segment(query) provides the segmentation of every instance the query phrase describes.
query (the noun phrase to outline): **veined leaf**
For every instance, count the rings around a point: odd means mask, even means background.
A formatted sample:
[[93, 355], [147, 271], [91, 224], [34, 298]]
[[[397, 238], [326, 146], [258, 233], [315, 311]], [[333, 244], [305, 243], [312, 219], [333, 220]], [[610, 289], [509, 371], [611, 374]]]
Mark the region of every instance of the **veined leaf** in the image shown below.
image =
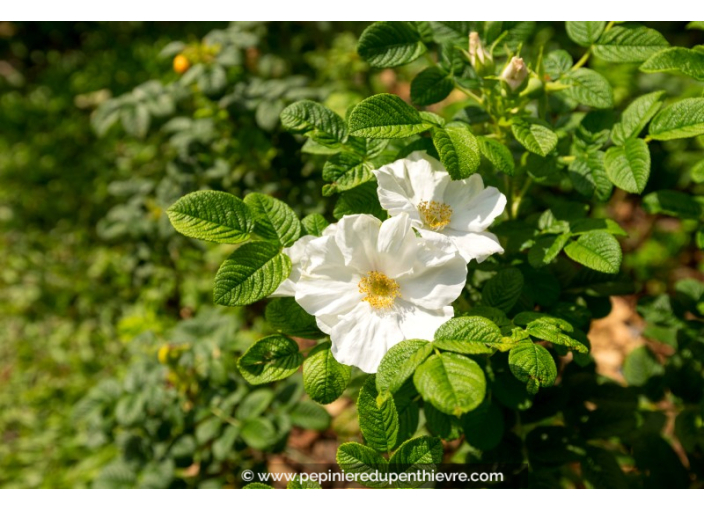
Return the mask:
[[640, 66], [640, 70], [648, 73], [663, 72], [676, 74], [680, 73], [700, 81], [704, 81], [704, 52], [686, 48], [675, 47], [663, 50], [653, 55], [645, 62]]
[[443, 128], [437, 128], [433, 130], [433, 142], [438, 152], [441, 161], [453, 180], [457, 180], [466, 178], [476, 172], [480, 164], [479, 147], [477, 140], [470, 130], [469, 126], [462, 124], [450, 125]]
[[620, 122], [614, 125], [611, 135], [614, 142], [618, 145], [623, 145], [627, 139], [633, 138], [637, 137], [646, 125], [658, 111], [662, 105], [660, 99], [665, 91], [657, 91], [639, 97], [632, 102], [624, 111]]
[[341, 396], [350, 381], [351, 367], [339, 363], [332, 355], [330, 342], [325, 342], [315, 347], [310, 353], [303, 364], [303, 377], [306, 393], [315, 401], [322, 404], [329, 404]]
[[483, 401], [486, 391], [486, 381], [484, 373], [476, 362], [464, 356], [452, 353], [434, 354], [418, 367], [414, 375], [414, 385], [423, 398], [439, 410], [447, 414], [458, 416], [475, 408]]
[[552, 129], [536, 119], [530, 118], [517, 118], [513, 120], [511, 127], [513, 134], [517, 141], [529, 151], [538, 155], [544, 157], [555, 149], [558, 141], [558, 137], [552, 130]]
[[372, 165], [364, 160], [364, 158], [352, 153], [347, 152], [343, 152], [333, 156], [325, 163], [322, 175], [325, 180], [333, 183], [325, 186], [323, 190], [324, 195], [329, 195], [336, 192], [347, 191], [373, 179], [372, 169]]
[[493, 139], [481, 136], [482, 137], [477, 137], [481, 154], [493, 164], [496, 169], [507, 174], [507, 175], [514, 176], [515, 164], [511, 151], [503, 144]]
[[205, 190], [191, 193], [181, 198], [167, 210], [168, 217], [176, 230], [181, 234], [201, 240], [227, 244], [236, 244], [248, 240], [254, 225], [251, 213], [243, 201], [229, 193]]
[[380, 363], [376, 376], [376, 382], [377, 388], [380, 394], [390, 393], [396, 393], [404, 383], [414, 372], [419, 365], [429, 356], [434, 346], [429, 342], [425, 340], [406, 340], [395, 345], [385, 354]]
[[691, 196], [685, 193], [674, 190], [660, 190], [656, 192], [650, 193], [643, 198], [643, 206], [646, 211], [651, 214], [657, 214], [659, 213], [681, 218], [690, 219], [698, 219], [702, 214], [702, 206]]
[[367, 444], [379, 452], [386, 453], [391, 451], [396, 444], [399, 430], [399, 419], [393, 399], [380, 399], [376, 386], [375, 375], [370, 375], [366, 380], [359, 394], [357, 405], [360, 428]]
[[414, 26], [409, 23], [401, 21], [383, 21], [374, 23], [365, 29], [360, 37], [357, 50], [360, 56], [374, 67], [394, 67], [409, 63], [421, 56], [426, 50], [420, 35]]
[[699, 136], [704, 133], [704, 98], [689, 98], [677, 102], [666, 107], [655, 116], [649, 127], [649, 133], [651, 137], [657, 140], [666, 140]]
[[281, 112], [280, 117], [284, 128], [295, 133], [305, 134], [319, 144], [327, 147], [336, 148], [347, 140], [347, 128], [343, 119], [333, 111], [314, 101], [308, 100], [301, 100], [290, 105]]
[[576, 334], [573, 327], [566, 321], [554, 317], [544, 316], [529, 322], [526, 328], [527, 333], [536, 338], [550, 342], [554, 344], [565, 346], [578, 352], [586, 354], [589, 350], [587, 345], [569, 335]]
[[291, 269], [291, 260], [280, 251], [279, 247], [267, 242], [258, 241], [244, 244], [229, 256], [222, 264], [215, 277], [214, 294], [214, 303], [226, 306], [244, 306], [255, 302], [273, 293], [288, 276]]
[[452, 77], [437, 67], [429, 67], [420, 72], [413, 80], [411, 84], [411, 98], [413, 103], [424, 106], [440, 102], [448, 96], [454, 88], [454, 82]]
[[278, 242], [284, 246], [290, 246], [300, 237], [301, 229], [301, 225], [296, 215], [288, 205], [281, 201], [270, 196], [259, 193], [251, 193], [245, 197], [244, 201], [251, 211], [255, 220], [254, 232], [263, 238], [273, 240]]
[[359, 103], [352, 111], [349, 118], [349, 125], [352, 135], [368, 138], [405, 138], [428, 130], [432, 125], [423, 120], [419, 112], [396, 95], [383, 93], [372, 96]]
[[603, 60], [620, 63], [643, 62], [652, 55], [670, 46], [667, 41], [658, 31], [635, 24], [627, 24], [613, 27], [602, 35], [593, 47], [594, 54]]
[[596, 198], [602, 202], [608, 200], [613, 190], [613, 186], [606, 173], [604, 157], [606, 155], [601, 150], [587, 155], [580, 155], [569, 165], [569, 176], [577, 191], [582, 194], [588, 197], [596, 196]]
[[509, 368], [516, 378], [525, 383], [529, 392], [535, 395], [540, 387], [552, 386], [557, 376], [557, 369], [553, 359], [549, 352], [542, 346], [526, 341], [518, 344], [509, 352]]
[[524, 283], [524, 279], [521, 271], [516, 268], [508, 268], [498, 272], [496, 275], [487, 282], [482, 290], [482, 299], [485, 305], [500, 309], [505, 312], [509, 312], [517, 302], [521, 294]]
[[273, 299], [267, 306], [265, 312], [265, 318], [273, 328], [282, 334], [310, 339], [318, 339], [327, 336], [318, 329], [315, 318], [309, 314], [291, 297]]
[[272, 335], [256, 341], [238, 360], [237, 364], [241, 374], [248, 382], [255, 385], [268, 383], [286, 378], [295, 373], [303, 361], [303, 357], [299, 350], [298, 345], [292, 340], [282, 335]]
[[391, 457], [389, 461], [389, 472], [399, 474], [404, 473], [408, 474], [417, 473], [415, 479], [408, 477], [404, 481], [398, 480], [395, 485], [399, 488], [411, 488], [420, 486], [425, 483], [422, 472], [433, 472], [437, 470], [437, 464], [442, 463], [443, 449], [440, 438], [425, 436], [410, 439], [401, 445], [398, 449]]
[[599, 73], [590, 69], [580, 68], [564, 75], [560, 80], [560, 82], [571, 87], [562, 91], [563, 94], [584, 105], [602, 109], [613, 107], [613, 91], [611, 86], [607, 80]]
[[609, 178], [616, 186], [631, 193], [636, 193], [640, 194], [645, 189], [650, 173], [650, 154], [647, 143], [641, 139], [637, 138], [625, 141], [624, 145], [611, 147], [606, 153], [605, 158], [606, 171]]
[[329, 224], [327, 220], [319, 213], [313, 213], [303, 218], [301, 221], [302, 228], [305, 235], [312, 235], [318, 237], [320, 237], [325, 229]]
[[[388, 471], [388, 461], [372, 448], [353, 442], [350, 442], [340, 445], [337, 451], [336, 460], [343, 472], [359, 474], [365, 473], [370, 478], [384, 476]], [[388, 484], [384, 481], [370, 481], [364, 482], [360, 477], [360, 482], [369, 487], [383, 487]]]
[[589, 47], [597, 40], [604, 30], [606, 23], [605, 21], [566, 21], [566, 31], [571, 40], [584, 47]]
[[565, 247], [565, 252], [570, 258], [591, 269], [604, 273], [616, 274], [619, 270], [622, 259], [622, 253], [621, 248], [618, 242], [612, 235], [605, 232], [589, 232], [579, 237], [576, 241], [572, 242]]
[[439, 349], [457, 352], [463, 354], [479, 354], [491, 353], [495, 351], [491, 347], [502, 342], [502, 336], [501, 331], [497, 325], [487, 318], [480, 316], [469, 316], [467, 317], [458, 317], [451, 319], [442, 325], [436, 331], [433, 346]]

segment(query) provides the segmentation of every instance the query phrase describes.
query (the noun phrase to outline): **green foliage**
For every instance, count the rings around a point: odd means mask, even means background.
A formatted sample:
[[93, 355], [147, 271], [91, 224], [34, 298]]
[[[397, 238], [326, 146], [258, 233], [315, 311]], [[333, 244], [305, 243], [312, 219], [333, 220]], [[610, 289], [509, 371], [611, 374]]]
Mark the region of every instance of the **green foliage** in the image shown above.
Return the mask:
[[397, 96], [390, 94], [378, 94], [362, 101], [352, 111], [349, 118], [350, 131], [352, 135], [369, 138], [404, 138], [428, 130], [431, 126], [422, 118], [421, 114]]
[[398, 21], [390, 22], [377, 22], [367, 27], [360, 37], [358, 48], [359, 55], [372, 65], [376, 67], [393, 67], [409, 63], [421, 56], [426, 50], [425, 46], [421, 40], [421, 36], [411, 23]]
[[[205, 25], [99, 24], [45, 25], [2, 24], [18, 31], [1, 50], [0, 175], [1, 319], [3, 374], [0, 459], [0, 486], [129, 488], [242, 487], [241, 470], [264, 471], [272, 458], [295, 460], [318, 452], [318, 442], [340, 444], [335, 460], [345, 472], [378, 476], [359, 482], [370, 487], [419, 487], [423, 482], [390, 482], [379, 475], [434, 472], [440, 463], [499, 465], [518, 487], [676, 488], [701, 486], [704, 286], [698, 281], [704, 244], [702, 75], [701, 22], [679, 23], [566, 22], [381, 22], [371, 23], [242, 23]], [[420, 150], [439, 160], [453, 179], [498, 189], [508, 203], [475, 244], [499, 242], [501, 248], [480, 263], [472, 259], [452, 316], [424, 340], [404, 339], [386, 351], [375, 375], [366, 375], [336, 360], [341, 351], [325, 317], [313, 317], [292, 297], [268, 299], [290, 275], [289, 290], [308, 261], [296, 243], [303, 235], [320, 237], [331, 222], [357, 213], [387, 219], [373, 171]], [[637, 302], [639, 317], [626, 323], [639, 340], [617, 371], [605, 372], [593, 335], [613, 330], [591, 327], [597, 318], [613, 324], [625, 303]], [[464, 222], [477, 237], [493, 189], [476, 196], [477, 218], [467, 218], [456, 181], [446, 187], [453, 223], [435, 232], [440, 237]], [[298, 477], [287, 488], [321, 488]], [[358, 298], [354, 279], [345, 298]], [[422, 233], [427, 247], [437, 237]], [[272, 488], [254, 482], [245, 488]]]
[[652, 138], [659, 140], [667, 140], [697, 136], [704, 133], [704, 98], [692, 98], [682, 100], [668, 106], [658, 113], [650, 124], [649, 133]]
[[613, 27], [602, 35], [596, 42], [593, 47], [595, 55], [609, 62], [643, 62], [655, 53], [669, 46], [667, 40], [656, 30], [635, 24], [627, 24]]
[[330, 342], [326, 342], [318, 345], [310, 352], [303, 365], [303, 376], [306, 393], [314, 400], [322, 404], [328, 404], [340, 397], [349, 383], [351, 375], [351, 367], [339, 363], [332, 354]]
[[437, 128], [433, 129], [433, 142], [441, 160], [453, 180], [457, 180], [467, 178], [478, 169], [480, 161], [478, 142], [467, 125], [449, 125], [443, 128]]
[[248, 208], [242, 200], [226, 193], [215, 191], [199, 191], [185, 196], [168, 209], [168, 213], [171, 223], [178, 232], [187, 236], [207, 241], [230, 244], [238, 244], [249, 239], [254, 223]]
[[442, 412], [458, 416], [475, 408], [483, 401], [486, 389], [485, 375], [477, 363], [466, 357], [453, 353], [433, 354], [423, 363], [416, 370], [413, 381], [416, 388], [422, 397]]
[[588, 232], [569, 244], [565, 248], [565, 253], [572, 259], [591, 269], [605, 273], [610, 273], [614, 274], [618, 272], [622, 259], [622, 253], [621, 248], [617, 240], [610, 234], [606, 232]]
[[283, 379], [295, 373], [303, 361], [303, 356], [299, 352], [297, 344], [291, 339], [281, 335], [273, 335], [261, 339], [254, 343], [237, 362], [238, 367], [243, 377], [251, 384], [262, 384]]

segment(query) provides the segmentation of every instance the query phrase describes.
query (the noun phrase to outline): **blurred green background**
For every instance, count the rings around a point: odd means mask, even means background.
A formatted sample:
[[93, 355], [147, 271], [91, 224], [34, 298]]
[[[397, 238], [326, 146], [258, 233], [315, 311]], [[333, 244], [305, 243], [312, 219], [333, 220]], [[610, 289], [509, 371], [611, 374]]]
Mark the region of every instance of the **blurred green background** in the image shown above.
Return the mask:
[[[281, 452], [293, 429], [329, 430], [331, 414], [303, 398], [300, 380], [252, 391], [236, 374], [234, 359], [265, 327], [258, 318], [264, 309], [228, 310], [211, 307], [212, 277], [228, 249], [183, 238], [172, 230], [164, 211], [178, 198], [196, 189], [222, 189], [239, 195], [250, 189], [275, 194], [304, 214], [329, 211], [328, 199], [320, 196], [321, 178], [313, 158], [302, 155], [299, 141], [279, 128], [278, 115], [287, 104], [305, 97], [321, 101], [340, 114], [369, 93], [390, 91], [407, 98], [412, 71], [372, 72], [356, 53], [356, 41], [365, 23], [28, 23], [0, 22], [0, 487], [216, 487], [237, 485], [238, 470], [268, 461], [261, 452]], [[610, 213], [632, 233], [625, 245], [625, 268], [639, 279], [638, 292], [653, 295], [669, 290], [677, 279], [701, 275], [701, 252], [692, 247], [697, 222], [648, 217], [636, 198], [617, 194], [608, 205]], [[666, 150], [653, 146], [653, 165], [663, 169], [652, 178], [647, 190], [664, 188], [691, 189], [688, 169], [702, 158], [702, 140], [669, 141]], [[698, 93], [695, 83], [663, 75], [642, 75], [632, 65], [599, 67], [612, 83], [619, 105], [642, 91], [660, 88], [676, 94]], [[684, 31], [681, 23], [659, 23], [657, 27], [671, 43], [690, 47], [703, 42], [701, 31]], [[552, 36], [571, 49], [561, 24], [539, 24], [534, 39], [546, 41]], [[342, 412], [333, 421], [334, 439], [357, 434]], [[176, 54], [187, 56], [188, 69], [173, 69]], [[217, 413], [235, 416], [236, 427]]]

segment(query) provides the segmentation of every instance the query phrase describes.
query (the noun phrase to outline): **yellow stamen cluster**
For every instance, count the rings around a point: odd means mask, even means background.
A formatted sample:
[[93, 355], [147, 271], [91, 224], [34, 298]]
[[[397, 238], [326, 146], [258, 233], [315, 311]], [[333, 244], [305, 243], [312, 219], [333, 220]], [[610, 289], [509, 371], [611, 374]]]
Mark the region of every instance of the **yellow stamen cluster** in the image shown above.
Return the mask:
[[362, 300], [367, 302], [375, 309], [387, 309], [391, 307], [397, 297], [400, 297], [399, 285], [396, 281], [377, 271], [370, 271], [367, 276], [362, 278], [358, 285], [360, 294], [367, 294]]
[[449, 205], [441, 202], [431, 201], [421, 201], [418, 206], [418, 210], [425, 224], [431, 229], [437, 231], [443, 230], [450, 222], [453, 211]]

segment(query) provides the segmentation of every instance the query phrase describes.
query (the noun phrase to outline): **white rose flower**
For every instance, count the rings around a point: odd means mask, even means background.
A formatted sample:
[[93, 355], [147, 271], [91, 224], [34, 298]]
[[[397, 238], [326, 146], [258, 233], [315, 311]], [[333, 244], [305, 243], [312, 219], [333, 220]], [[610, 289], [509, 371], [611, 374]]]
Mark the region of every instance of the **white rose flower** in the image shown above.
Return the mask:
[[494, 253], [504, 253], [495, 235], [485, 231], [497, 216], [503, 212], [506, 205], [506, 197], [494, 187], [485, 188], [481, 176], [475, 174], [466, 179], [453, 181], [440, 162], [429, 156], [425, 152], [417, 151], [405, 158], [384, 166], [374, 171], [378, 182], [378, 194], [381, 205], [392, 217], [405, 213], [410, 217], [412, 224], [424, 238], [433, 239], [447, 237], [456, 245], [460, 253], [468, 263], [472, 258], [481, 262]]
[[372, 215], [350, 215], [341, 219], [332, 233], [305, 242], [303, 261], [295, 288], [295, 300], [309, 313], [315, 316], [319, 327], [332, 338], [332, 355], [341, 363], [356, 366], [368, 373], [375, 373], [384, 354], [394, 345], [406, 339], [432, 339], [436, 329], [453, 316], [452, 302], [459, 296], [465, 285], [467, 274], [466, 264], [454, 245], [447, 239], [426, 240], [415, 235], [408, 215], [400, 214], [382, 223]]
[[[285, 248], [281, 251], [290, 258], [292, 266], [291, 271], [287, 279], [282, 282], [276, 290], [270, 297], [295, 297], [295, 285], [300, 278], [301, 272], [306, 263], [306, 258], [305, 251], [306, 247], [310, 241], [319, 237], [311, 235], [306, 235], [299, 238], [291, 247]], [[322, 236], [330, 235], [334, 233], [338, 224], [331, 224], [322, 231]]]

